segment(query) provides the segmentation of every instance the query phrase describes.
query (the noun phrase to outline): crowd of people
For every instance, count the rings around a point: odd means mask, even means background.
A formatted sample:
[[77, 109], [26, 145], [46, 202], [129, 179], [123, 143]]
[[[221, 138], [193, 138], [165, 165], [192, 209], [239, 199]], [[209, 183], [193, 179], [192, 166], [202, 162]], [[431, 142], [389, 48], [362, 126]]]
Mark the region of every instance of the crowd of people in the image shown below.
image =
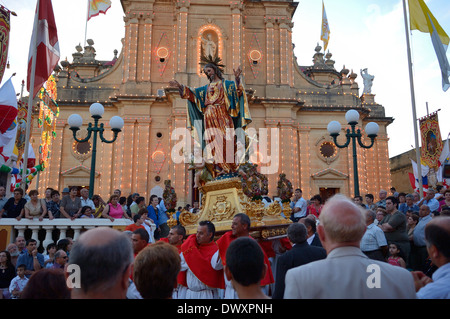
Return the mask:
[[136, 213], [139, 206], [135, 206], [138, 202], [139, 193], [132, 194], [127, 197], [122, 197], [119, 189], [114, 190], [113, 194], [109, 198], [106, 203], [100, 195], [94, 195], [90, 200], [89, 189], [76, 187], [64, 188], [61, 193], [57, 190], [50, 188], [46, 189], [43, 198], [39, 198], [39, 192], [36, 190], [30, 190], [27, 195], [21, 188], [14, 189], [13, 194], [10, 198], [5, 198], [6, 190], [4, 186], [0, 186], [0, 217], [21, 219], [26, 218], [30, 219], [37, 218], [42, 221], [44, 217], [52, 220], [55, 218], [68, 218], [73, 220], [77, 218], [108, 218], [112, 220], [119, 218], [127, 218], [131, 220]]
[[[422, 200], [417, 193], [407, 194], [380, 190], [377, 201], [372, 194], [350, 198], [340, 194], [334, 195], [324, 203], [318, 194], [307, 200], [303, 198], [301, 189], [295, 189], [291, 203], [291, 223], [287, 229], [287, 237], [268, 241], [258, 241], [250, 236], [251, 218], [242, 212], [234, 215], [229, 231], [217, 236], [214, 222], [205, 220], [198, 222], [196, 233], [188, 236], [182, 224], [169, 228], [163, 201], [153, 194], [146, 205], [145, 198], [136, 193], [124, 201], [117, 189], [106, 203], [97, 195], [91, 200], [87, 196], [87, 189], [82, 189], [78, 198], [76, 188], [68, 189], [62, 200], [58, 191], [47, 188], [45, 198], [39, 200], [37, 191], [29, 191], [28, 201], [20, 189], [16, 189], [12, 198], [4, 200], [4, 189], [0, 188], [1, 215], [12, 218], [110, 218], [127, 218], [133, 221], [123, 232], [107, 227], [100, 227], [83, 232], [76, 242], [68, 237], [48, 245], [43, 254], [39, 253], [34, 239], [27, 240], [20, 236], [4, 250], [0, 252], [0, 298], [23, 299], [43, 298], [88, 299], [212, 299], [381, 298], [409, 299], [414, 298], [450, 298], [450, 190], [440, 188], [437, 192], [430, 188]], [[197, 202], [193, 207], [179, 207], [177, 215], [184, 209], [195, 213], [199, 208]]]

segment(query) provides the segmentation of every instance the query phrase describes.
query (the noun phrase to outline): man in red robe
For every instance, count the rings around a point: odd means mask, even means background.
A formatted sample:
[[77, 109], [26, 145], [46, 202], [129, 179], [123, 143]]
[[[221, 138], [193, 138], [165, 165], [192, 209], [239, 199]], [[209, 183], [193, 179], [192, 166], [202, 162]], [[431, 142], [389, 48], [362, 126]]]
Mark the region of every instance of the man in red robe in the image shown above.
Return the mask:
[[223, 270], [216, 270], [211, 267], [211, 259], [218, 250], [218, 247], [215, 241], [214, 243], [215, 227], [213, 223], [209, 221], [201, 221], [198, 226], [197, 233], [189, 236], [181, 246], [181, 271], [186, 271], [186, 280], [188, 289], [186, 293], [186, 299], [217, 299], [219, 295], [217, 289], [224, 289], [224, 277]]
[[[241, 237], [248, 237], [252, 238], [249, 233], [251, 222], [247, 214], [240, 213], [234, 216], [231, 227], [231, 231], [228, 231], [217, 240], [217, 244], [219, 248], [218, 252], [213, 257], [211, 261], [211, 266], [217, 270], [223, 269], [223, 267], [226, 263], [226, 253], [229, 246], [234, 239]], [[265, 286], [274, 283], [274, 279], [271, 268], [270, 262], [266, 254], [264, 252], [264, 262], [267, 267], [266, 275], [262, 281], [261, 279], [261, 286]], [[232, 286], [231, 282], [225, 278], [225, 299], [237, 299], [238, 297], [236, 292]]]

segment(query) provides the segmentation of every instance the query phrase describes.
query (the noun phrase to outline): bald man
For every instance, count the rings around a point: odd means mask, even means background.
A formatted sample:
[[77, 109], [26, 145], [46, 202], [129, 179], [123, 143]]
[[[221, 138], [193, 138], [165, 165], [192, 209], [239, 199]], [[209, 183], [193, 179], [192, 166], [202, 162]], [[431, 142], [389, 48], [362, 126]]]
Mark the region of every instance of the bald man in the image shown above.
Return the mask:
[[[125, 299], [129, 283], [129, 277], [131, 273], [131, 267], [133, 260], [133, 250], [130, 238], [126, 234], [108, 227], [99, 227], [84, 232], [73, 246], [70, 255], [67, 277], [69, 282], [73, 281], [76, 286], [77, 279], [72, 277], [80, 276], [79, 282], [81, 287], [74, 286], [71, 293], [71, 299]], [[71, 266], [75, 268], [79, 267], [79, 271], [71, 272]]]
[[368, 258], [360, 249], [360, 241], [366, 230], [366, 219], [363, 208], [357, 206], [348, 198], [342, 195], [335, 195], [325, 203], [319, 218], [320, 222], [317, 230], [322, 244], [327, 253], [327, 258], [288, 270], [285, 279], [286, 284], [284, 298], [289, 299], [303, 298], [311, 299], [395, 299], [416, 298], [413, 277], [406, 269]]

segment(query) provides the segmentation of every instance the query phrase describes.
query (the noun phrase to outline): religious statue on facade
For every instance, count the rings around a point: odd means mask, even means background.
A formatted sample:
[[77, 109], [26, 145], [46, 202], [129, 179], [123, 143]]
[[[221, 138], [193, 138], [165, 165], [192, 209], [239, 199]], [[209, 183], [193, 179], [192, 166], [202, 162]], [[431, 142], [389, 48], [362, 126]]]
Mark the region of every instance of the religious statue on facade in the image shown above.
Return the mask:
[[94, 42], [92, 39], [88, 39], [87, 42], [88, 45], [84, 47], [84, 51], [83, 56], [85, 58], [95, 58], [96, 54], [96, 51], [94, 47], [93, 48]]
[[214, 58], [202, 56], [203, 71], [209, 80], [210, 84], [197, 88], [190, 88], [179, 83], [175, 80], [169, 82], [170, 86], [178, 89], [182, 98], [187, 100], [188, 115], [187, 126], [192, 132], [193, 137], [201, 147], [202, 153], [209, 171], [212, 172], [213, 178], [222, 175], [236, 172], [238, 167], [235, 160], [236, 140], [243, 136], [243, 131], [252, 120], [250, 114], [246, 93], [240, 78], [242, 71], [240, 67], [233, 71], [235, 79], [234, 81], [225, 80], [223, 76], [223, 68], [218, 57]]
[[373, 75], [368, 74], [367, 68], [363, 68], [365, 69], [360, 70], [361, 75], [363, 79], [364, 88], [363, 90], [363, 94], [371, 94], [371, 88], [373, 83], [374, 77]]
[[217, 47], [216, 43], [213, 41], [212, 36], [211, 34], [207, 34], [206, 38], [203, 38], [202, 36], [202, 43], [203, 55], [206, 57], [208, 57], [214, 58], [218, 55], [216, 53]]

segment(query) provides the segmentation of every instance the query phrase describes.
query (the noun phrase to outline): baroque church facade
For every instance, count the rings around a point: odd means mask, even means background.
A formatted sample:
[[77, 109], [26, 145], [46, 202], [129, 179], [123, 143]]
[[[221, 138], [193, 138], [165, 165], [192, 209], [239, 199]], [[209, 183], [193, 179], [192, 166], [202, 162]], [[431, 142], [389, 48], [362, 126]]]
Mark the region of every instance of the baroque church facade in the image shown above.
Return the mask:
[[[363, 129], [367, 122], [377, 122], [381, 128], [372, 149], [357, 148], [360, 194], [378, 194], [380, 189], [388, 189], [391, 185], [389, 166], [387, 126], [394, 120], [385, 116], [384, 107], [376, 103], [373, 94], [360, 95], [355, 73], [346, 69], [336, 70], [330, 53], [324, 54], [319, 46], [312, 50], [312, 65], [299, 65], [293, 50], [292, 18], [299, 3], [292, 1], [233, 1], [227, 2], [216, 0], [121, 0], [124, 13], [124, 35], [122, 48], [111, 61], [97, 61], [93, 40], [85, 48], [77, 47], [71, 61], [61, 61], [56, 77], [60, 114], [56, 124], [56, 138], [51, 145], [49, 165], [39, 176], [39, 190], [42, 195], [47, 186], [60, 190], [72, 186], [88, 186], [93, 142], [76, 143], [66, 119], [75, 112], [84, 118], [82, 129], [78, 133], [81, 138], [86, 134], [87, 123], [92, 121], [88, 107], [96, 101], [104, 105], [105, 112], [100, 122], [105, 124], [105, 137], [110, 140], [112, 136], [108, 122], [113, 115], [120, 115], [126, 123], [113, 144], [102, 143], [98, 139], [94, 194], [100, 194], [106, 201], [115, 188], [121, 189], [123, 196], [136, 192], [148, 199], [151, 194], [161, 195], [165, 180], [169, 179], [177, 194], [179, 206], [199, 199], [194, 187], [194, 174], [187, 164], [174, 162], [172, 152], [179, 141], [171, 138], [172, 132], [187, 125], [186, 100], [181, 99], [178, 90], [169, 87], [168, 82], [173, 79], [191, 87], [203, 86], [208, 82], [199, 65], [202, 50], [214, 50], [225, 65], [225, 78], [233, 80], [233, 70], [240, 66], [253, 121], [249, 127], [261, 133], [265, 129], [270, 133], [266, 140], [271, 163], [259, 163], [262, 167], [275, 164], [276, 170], [269, 175], [269, 196], [275, 196], [279, 174], [284, 173], [295, 188], [302, 188], [305, 199], [317, 194], [327, 197], [339, 192], [352, 196], [354, 192], [352, 152], [351, 147], [342, 149], [336, 147], [327, 131], [327, 124], [332, 120], [340, 121], [344, 129], [338, 139], [342, 144], [347, 126], [344, 116], [348, 110], [355, 109], [361, 114], [357, 128]], [[40, 132], [35, 128], [33, 132], [34, 149], [37, 149]], [[270, 137], [271, 129], [277, 129], [276, 140]], [[264, 143], [260, 135], [259, 142]]]

